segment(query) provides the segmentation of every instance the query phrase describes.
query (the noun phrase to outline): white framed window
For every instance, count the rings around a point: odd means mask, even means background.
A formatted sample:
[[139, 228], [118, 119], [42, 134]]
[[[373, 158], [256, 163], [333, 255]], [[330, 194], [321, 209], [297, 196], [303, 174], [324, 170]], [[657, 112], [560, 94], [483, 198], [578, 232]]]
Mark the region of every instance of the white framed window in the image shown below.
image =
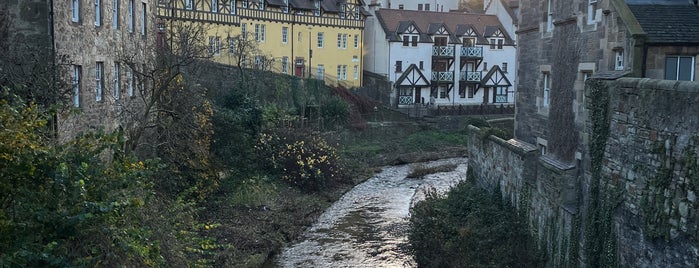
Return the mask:
[[265, 8], [265, 0], [257, 0], [258, 5], [258, 9], [260, 10], [264, 10]]
[[283, 0], [283, 4], [282, 9], [283, 13], [289, 13], [289, 5], [288, 1], [290, 0]]
[[282, 27], [282, 44], [287, 44], [288, 42], [288, 27]]
[[282, 69], [282, 73], [287, 74], [288, 74], [288, 57], [283, 55], [281, 65]]
[[95, 18], [94, 23], [96, 27], [102, 26], [101, 25], [101, 0], [94, 0], [95, 12]]
[[80, 65], [73, 65], [73, 95], [74, 107], [80, 107], [80, 100], [81, 82], [82, 70]]
[[322, 32], [318, 32], [317, 35], [317, 47], [319, 48], [323, 48], [324, 46], [324, 33]]
[[113, 29], [118, 29], [119, 27], [119, 18], [120, 0], [114, 0], [113, 3], [113, 14], [112, 23]]
[[246, 23], [241, 23], [241, 34], [243, 39], [246, 39], [247, 37], [247, 28]]
[[342, 80], [347, 80], [346, 73], [347, 75], [347, 65], [343, 65], [342, 68], [342, 72], [341, 74]]
[[71, 8], [72, 14], [71, 18], [72, 22], [76, 22], [76, 23], [80, 21], [80, 0], [72, 0]]
[[147, 23], [147, 5], [146, 3], [142, 3], [141, 18], [141, 33], [144, 37], [146, 35]]
[[359, 35], [355, 34], [354, 37], [354, 48], [358, 48], [359, 46]]
[[264, 42], [265, 40], [265, 32], [266, 28], [265, 24], [255, 24], [255, 33], [254, 31], [255, 36], [255, 40], [258, 42]]
[[546, 29], [545, 27], [546, 32], [551, 32], [553, 28], [553, 0], [547, 0], [547, 12]]
[[113, 96], [115, 99], [119, 99], [120, 97], [120, 66], [119, 62], [114, 62], [114, 87]]
[[229, 37], [228, 40], [228, 48], [229, 54], [233, 55], [234, 54], [236, 53], [235, 48], [235, 39], [231, 37]]
[[104, 65], [103, 62], [96, 62], [95, 75], [95, 94], [96, 92], [95, 99], [97, 101], [102, 101], [102, 95], [104, 83], [103, 76]]
[[247, 9], [249, 5], [249, 1], [247, 0], [242, 0], [241, 7]]
[[614, 69], [617, 70], [624, 70], [624, 53], [622, 49], [619, 49], [615, 51], [615, 58]]
[[543, 107], [548, 107], [550, 102], [549, 98], [550, 90], [551, 86], [550, 75], [548, 72], [544, 72], [543, 74], [542, 72], [542, 84], [543, 88], [542, 91], [542, 95], [543, 99], [542, 104]]
[[134, 0], [129, 0], [128, 7], [128, 27], [129, 33], [133, 33], [134, 29]]
[[218, 36], [216, 36], [215, 41], [215, 53], [217, 56], [221, 54], [221, 38]]
[[348, 36], [347, 34], [343, 34], [342, 37], [342, 48], [345, 49], [347, 48], [347, 44]]
[[352, 60], [352, 62], [358, 62], [359, 60], [358, 61], [358, 56], [357, 55], [353, 55]]
[[211, 0], [211, 4], [210, 7], [211, 5], [210, 11], [213, 13], [218, 13], [218, 0]]
[[324, 66], [323, 64], [319, 64], [317, 67], [317, 79], [322, 80], [324, 80]]
[[129, 97], [133, 97], [135, 95], [134, 92], [134, 79], [135, 79], [133, 70], [132, 68], [128, 68], [128, 72], [127, 76], [128, 80], [128, 88], [127, 88]]
[[665, 62], [665, 80], [671, 80], [695, 81], [695, 57], [691, 56], [667, 56]]
[[502, 38], [491, 38], [489, 39], [490, 49], [503, 49], [504, 41], [504, 39]]
[[355, 12], [354, 11], [355, 20], [361, 20], [361, 15], [360, 10], [358, 6], [355, 6], [354, 10]]
[[342, 48], [342, 35], [343, 34], [339, 33], [337, 35], [337, 46], [338, 48]]
[[208, 49], [209, 55], [214, 55], [215, 51], [215, 37], [213, 36], [209, 36], [209, 45]]
[[342, 66], [343, 65], [337, 65], [337, 79], [340, 80], [341, 80], [341, 76], [342, 70], [341, 72]]
[[231, 0], [229, 1], [230, 5], [230, 14], [236, 14], [237, 9], [236, 8], [236, 1], [238, 0]]
[[354, 75], [354, 80], [358, 80], [359, 74], [359, 72], [358, 65], [354, 65], [353, 67]]
[[343, 3], [343, 4], [340, 5], [340, 9], [339, 16], [341, 19], [345, 19], [346, 17], [346, 13], [347, 5]]
[[185, 0], [185, 9], [189, 10], [193, 10], [194, 8], [194, 6], [193, 1], [195, 0]]
[[596, 19], [596, 14], [597, 0], [588, 0], [587, 20], [587, 24], [594, 24]]
[[321, 15], [320, 4], [320, 0], [314, 0], [314, 10], [313, 12], [314, 16], [319, 16]]

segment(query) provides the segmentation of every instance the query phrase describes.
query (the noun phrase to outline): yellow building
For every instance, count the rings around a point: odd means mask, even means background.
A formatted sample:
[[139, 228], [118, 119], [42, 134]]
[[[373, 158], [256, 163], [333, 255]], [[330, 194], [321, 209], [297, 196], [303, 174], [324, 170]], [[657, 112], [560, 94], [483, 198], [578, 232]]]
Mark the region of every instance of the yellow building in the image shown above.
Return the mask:
[[[362, 51], [364, 19], [367, 14], [362, 7], [362, 0], [170, 0], [158, 2], [158, 17], [165, 20], [181, 20], [204, 24], [207, 32], [206, 41], [212, 60], [220, 63], [251, 68], [266, 69], [301, 77], [310, 77], [323, 80], [330, 85], [341, 85], [349, 88], [362, 86]], [[243, 52], [239, 45], [246, 41], [239, 39], [243, 36], [252, 41], [252, 47], [256, 47], [252, 53]]]

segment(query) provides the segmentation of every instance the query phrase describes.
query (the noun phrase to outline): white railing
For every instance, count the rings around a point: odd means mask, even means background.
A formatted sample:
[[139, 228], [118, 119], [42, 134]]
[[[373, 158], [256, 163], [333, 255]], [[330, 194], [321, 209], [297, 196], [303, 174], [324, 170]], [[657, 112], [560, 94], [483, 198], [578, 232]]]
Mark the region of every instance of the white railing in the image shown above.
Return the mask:
[[460, 74], [460, 81], [480, 82], [482, 79], [482, 71], [461, 71]]
[[413, 102], [413, 96], [399, 96], [399, 104], [403, 105], [406, 104], [412, 104]]
[[432, 72], [431, 82], [432, 81], [449, 82], [453, 82], [454, 80], [454, 76], [453, 72], [447, 71], [443, 71], [445, 72]]
[[481, 47], [461, 47], [461, 56], [464, 57], [472, 57], [479, 58], [483, 57], [483, 48]]
[[447, 57], [453, 57], [454, 55], [454, 47], [452, 46], [433, 46], [433, 51], [432, 56]]

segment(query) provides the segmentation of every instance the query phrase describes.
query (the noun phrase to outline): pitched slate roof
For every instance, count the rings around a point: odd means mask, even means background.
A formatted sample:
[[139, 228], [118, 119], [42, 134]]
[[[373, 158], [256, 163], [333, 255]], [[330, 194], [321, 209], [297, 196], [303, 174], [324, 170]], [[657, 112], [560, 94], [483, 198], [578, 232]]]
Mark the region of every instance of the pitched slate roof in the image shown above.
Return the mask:
[[664, 4], [634, 4], [641, 1], [636, 0], [628, 5], [628, 6], [647, 35], [647, 43], [663, 44], [680, 43], [699, 44], [699, 8], [688, 4], [688, 2], [682, 2], [686, 4], [673, 4], [677, 1], [665, 1]]
[[289, 0], [289, 3], [293, 8], [298, 9], [307, 10], [311, 10], [315, 9], [314, 5], [311, 1], [307, 0]]
[[[454, 42], [456, 35], [468, 26], [473, 26], [477, 33], [481, 33], [485, 32], [487, 26], [497, 27], [504, 29], [498, 19], [495, 15], [476, 14], [472, 13], [442, 12], [419, 11], [407, 10], [380, 9], [376, 11], [376, 15], [387, 37], [391, 41], [400, 41], [396, 32], [401, 26], [405, 26], [409, 22], [414, 22], [417, 27], [422, 30], [427, 30], [427, 32], [422, 32], [420, 40], [421, 41], [431, 39], [427, 36], [423, 37], [422, 35], [429, 33], [433, 30], [435, 26], [444, 24], [448, 30], [452, 31], [452, 35], [450, 41]], [[503, 31], [506, 37], [505, 44], [510, 45], [514, 43], [507, 32]], [[481, 35], [478, 43], [484, 42]]]

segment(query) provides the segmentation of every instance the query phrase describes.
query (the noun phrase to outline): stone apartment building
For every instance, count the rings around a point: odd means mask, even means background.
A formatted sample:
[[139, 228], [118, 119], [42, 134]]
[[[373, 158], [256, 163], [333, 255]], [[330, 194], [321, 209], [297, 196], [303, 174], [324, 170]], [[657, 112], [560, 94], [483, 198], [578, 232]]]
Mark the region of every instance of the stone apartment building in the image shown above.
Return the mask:
[[[139, 88], [142, 84], [141, 73], [151, 65], [154, 58], [153, 42], [155, 30], [154, 1], [134, 0], [70, 0], [64, 1], [27, 0], [7, 2], [0, 9], [0, 18], [3, 22], [5, 47], [2, 58], [4, 77], [25, 78], [36, 80], [55, 78], [55, 90], [65, 90], [70, 98], [63, 103], [65, 107], [56, 119], [56, 129], [60, 139], [65, 141], [81, 131], [102, 129], [109, 131], [116, 129], [123, 123], [125, 109], [135, 103], [140, 94]], [[39, 71], [51, 69], [51, 73], [39, 73]], [[34, 81], [20, 81], [27, 85]]]
[[483, 186], [493, 189], [498, 184], [503, 194], [527, 214], [530, 225], [536, 232], [541, 248], [547, 251], [548, 261], [552, 266], [697, 267], [699, 260], [699, 205], [696, 199], [699, 181], [694, 170], [697, 165], [698, 114], [696, 102], [699, 97], [698, 69], [699, 55], [699, 7], [694, 0], [521, 0], [519, 4], [517, 29], [517, 91], [515, 117], [515, 138], [507, 141], [493, 137], [478, 141], [477, 128], [470, 139], [470, 167]]

